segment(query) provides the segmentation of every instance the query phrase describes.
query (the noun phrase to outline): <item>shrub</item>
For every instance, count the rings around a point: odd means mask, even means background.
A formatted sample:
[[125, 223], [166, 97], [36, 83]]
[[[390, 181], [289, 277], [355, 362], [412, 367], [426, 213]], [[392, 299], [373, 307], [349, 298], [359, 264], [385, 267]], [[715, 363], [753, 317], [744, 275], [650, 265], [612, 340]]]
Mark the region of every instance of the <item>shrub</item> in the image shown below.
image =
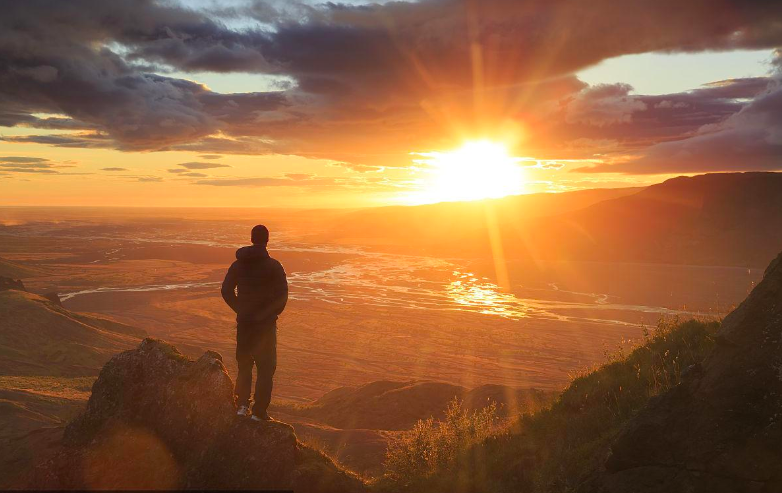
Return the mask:
[[385, 482], [404, 486], [409, 485], [411, 482], [427, 478], [436, 473], [443, 474], [453, 470], [459, 454], [472, 445], [498, 433], [501, 429], [501, 422], [497, 414], [497, 408], [495, 403], [472, 413], [465, 411], [458, 399], [454, 398], [449, 405], [443, 420], [419, 420], [411, 430], [402, 434], [400, 438], [391, 443], [388, 450], [385, 465]]

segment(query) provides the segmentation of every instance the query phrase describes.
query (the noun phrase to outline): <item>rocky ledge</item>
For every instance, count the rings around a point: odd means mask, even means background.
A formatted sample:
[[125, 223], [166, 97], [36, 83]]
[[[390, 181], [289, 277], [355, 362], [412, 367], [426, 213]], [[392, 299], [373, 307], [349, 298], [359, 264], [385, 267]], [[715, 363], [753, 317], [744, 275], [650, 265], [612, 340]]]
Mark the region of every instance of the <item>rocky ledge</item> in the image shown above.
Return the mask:
[[116, 355], [105, 365], [93, 387], [86, 411], [67, 426], [61, 450], [50, 460], [38, 466], [30, 477], [27, 486], [38, 489], [290, 489], [299, 492], [350, 492], [364, 490], [362, 481], [336, 467], [331, 460], [299, 442], [291, 426], [280, 422], [258, 423], [236, 416], [232, 381], [218, 353], [209, 351], [194, 362], [168, 344], [154, 339], [144, 339], [139, 348]]

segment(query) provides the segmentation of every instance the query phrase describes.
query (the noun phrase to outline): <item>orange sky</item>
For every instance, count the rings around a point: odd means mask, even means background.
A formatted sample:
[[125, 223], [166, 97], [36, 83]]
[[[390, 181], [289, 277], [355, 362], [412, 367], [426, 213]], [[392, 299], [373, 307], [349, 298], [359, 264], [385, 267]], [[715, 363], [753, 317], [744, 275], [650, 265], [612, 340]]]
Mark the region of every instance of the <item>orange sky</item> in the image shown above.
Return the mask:
[[[651, 184], [679, 174], [780, 169], [782, 120], [778, 47], [782, 45], [775, 21], [782, 8], [761, 9], [739, 2], [697, 0], [678, 10], [667, 3], [595, 1], [586, 16], [576, 2], [431, 0], [364, 5], [358, 0], [342, 7], [298, 1], [283, 4], [232, 0], [233, 11], [197, 0], [161, 1], [36, 0], [9, 4], [0, 26], [0, 205], [357, 207], [527, 193]], [[466, 164], [458, 151], [478, 141], [501, 147], [501, 156], [472, 155]]]

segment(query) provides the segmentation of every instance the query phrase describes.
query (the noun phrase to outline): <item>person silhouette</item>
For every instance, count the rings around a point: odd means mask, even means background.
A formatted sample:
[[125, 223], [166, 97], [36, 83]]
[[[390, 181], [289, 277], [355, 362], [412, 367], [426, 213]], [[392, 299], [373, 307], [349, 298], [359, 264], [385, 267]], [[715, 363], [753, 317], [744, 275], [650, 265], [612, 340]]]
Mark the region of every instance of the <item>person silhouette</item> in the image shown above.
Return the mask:
[[253, 365], [257, 368], [257, 374], [251, 420], [268, 421], [272, 419], [267, 411], [270, 402], [277, 359], [276, 351], [277, 319], [284, 309], [288, 298], [288, 286], [285, 272], [281, 264], [270, 256], [267, 249], [269, 231], [264, 225], [258, 225], [252, 228], [251, 236], [252, 246], [243, 247], [237, 250], [236, 259], [227, 271], [221, 290], [222, 298], [236, 314], [237, 329], [236, 336], [236, 358], [238, 365], [238, 374], [234, 390], [238, 406], [237, 415], [244, 416], [250, 415], [250, 395]]

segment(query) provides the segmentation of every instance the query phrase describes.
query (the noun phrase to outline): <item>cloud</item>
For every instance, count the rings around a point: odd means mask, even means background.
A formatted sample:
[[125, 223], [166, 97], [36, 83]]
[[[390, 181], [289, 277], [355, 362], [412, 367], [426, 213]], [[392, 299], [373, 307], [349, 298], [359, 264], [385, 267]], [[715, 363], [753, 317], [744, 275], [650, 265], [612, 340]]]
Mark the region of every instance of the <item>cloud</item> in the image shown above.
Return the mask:
[[62, 163], [53, 162], [46, 158], [23, 156], [0, 156], [0, 171], [7, 173], [20, 173], [59, 174], [84, 174], [82, 173], [61, 173], [60, 169], [74, 167], [70, 162]]
[[656, 144], [649, 147], [639, 157], [616, 164], [606, 163], [576, 170], [586, 172], [607, 172], [635, 174], [689, 173], [714, 171], [782, 170], [782, 80], [769, 82], [769, 88], [739, 110], [722, 121], [701, 126], [695, 133], [684, 138]]
[[200, 177], [205, 177], [209, 176], [206, 174], [195, 172], [191, 172], [187, 169], [180, 169], [176, 168], [166, 170], [170, 173], [177, 174], [178, 176], [193, 177], [202, 178]]
[[48, 159], [36, 157], [18, 156], [4, 156], [0, 158], [0, 164], [9, 163], [21, 164], [34, 165], [36, 164], [43, 165], [49, 161]]
[[57, 170], [49, 168], [29, 167], [18, 167], [14, 168], [12, 167], [8, 167], [3, 169], [2, 167], [3, 171], [14, 173], [28, 173], [51, 174], [55, 174], [59, 173]]
[[[752, 92], [735, 84], [703, 89], [712, 96], [692, 95], [665, 99], [629, 94], [622, 86], [587, 88], [571, 74], [610, 57], [636, 53], [771, 48], [782, 45], [782, 3], [776, 1], [696, 0], [681, 2], [634, 0], [581, 2], [494, 0], [466, 3], [461, 0], [428, 0], [361, 5], [258, 1], [231, 7], [202, 10], [149, 0], [0, 0], [0, 124], [66, 130], [72, 133], [3, 137], [3, 141], [68, 147], [113, 148], [124, 150], [180, 150], [214, 154], [290, 153], [348, 163], [358, 168], [408, 165], [407, 152], [432, 150], [480, 131], [501, 134], [509, 125], [524, 127], [530, 148], [552, 158], [573, 140], [617, 140], [620, 152], [637, 151], [721, 121], [740, 110], [747, 102], [718, 92]], [[221, 94], [195, 82], [165, 75], [191, 71], [258, 73], [293, 81], [276, 90], [242, 94]], [[246, 28], [230, 29], [236, 20]], [[40, 118], [41, 112], [63, 116]]]
[[201, 170], [202, 169], [223, 168], [230, 167], [229, 165], [219, 163], [197, 162], [187, 162], [183, 163], [180, 163], [177, 165], [191, 170], [197, 169]]
[[199, 157], [203, 159], [210, 159], [208, 160], [221, 159], [222, 157], [223, 156], [216, 154], [203, 154], [199, 156]]
[[[566, 99], [559, 113], [553, 113], [548, 116], [547, 135], [535, 135], [535, 140], [559, 142], [560, 146], [554, 149], [556, 159], [598, 157], [612, 163], [617, 159], [632, 155], [637, 157], [653, 146], [695, 135], [702, 129], [719, 124], [740, 111], [754, 98], [764, 94], [774, 82], [772, 76], [721, 81], [688, 92], [653, 96], [639, 95], [633, 97], [645, 105], [645, 109], [633, 111], [630, 120], [610, 125], [596, 126], [589, 124], [587, 120], [566, 122], [566, 112], [572, 99]], [[603, 167], [582, 167], [574, 171], [598, 170]]]
[[373, 179], [330, 177], [323, 177], [308, 173], [288, 173], [281, 176], [273, 177], [259, 177], [225, 178], [193, 181], [195, 185], [222, 187], [263, 188], [274, 187], [288, 187], [319, 191], [332, 190], [366, 191], [387, 190], [395, 185], [384, 178]]
[[109, 167], [105, 168], [101, 168], [102, 171], [114, 172], [123, 171], [130, 171], [126, 168], [118, 167]]
[[150, 176], [144, 176], [140, 177], [136, 177], [136, 180], [140, 182], [162, 182], [164, 181], [162, 177]]
[[[279, 186], [286, 187], [296, 187], [305, 185], [305, 181], [288, 178], [259, 177], [253, 178], [219, 179], [201, 180], [194, 183], [198, 185], [205, 185], [223, 187], [250, 187], [254, 188], [267, 187], [275, 187]], [[328, 179], [318, 181], [324, 183], [332, 184], [334, 180]], [[311, 182], [307, 184], [313, 184]]]
[[565, 122], [570, 123], [584, 123], [600, 127], [631, 122], [633, 113], [647, 109], [647, 105], [637, 97], [628, 94], [633, 88], [627, 84], [619, 83], [617, 84], [601, 84], [584, 89], [568, 103], [565, 112]]
[[55, 147], [76, 148], [112, 148], [116, 146], [109, 137], [101, 134], [85, 133], [80, 134], [56, 135], [31, 135], [0, 137], [0, 141], [12, 143], [33, 143], [50, 145]]

